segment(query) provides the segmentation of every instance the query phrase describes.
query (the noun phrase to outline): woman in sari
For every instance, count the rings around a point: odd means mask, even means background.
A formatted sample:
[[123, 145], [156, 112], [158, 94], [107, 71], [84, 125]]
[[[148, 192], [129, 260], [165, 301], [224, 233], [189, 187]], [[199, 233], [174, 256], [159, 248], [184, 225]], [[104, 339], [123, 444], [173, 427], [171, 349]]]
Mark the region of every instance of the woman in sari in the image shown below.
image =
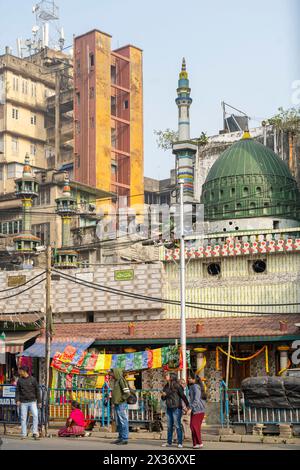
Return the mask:
[[70, 416], [66, 422], [66, 426], [60, 429], [58, 433], [58, 437], [81, 436], [85, 436], [85, 419], [80, 407], [79, 403], [75, 401], [72, 401], [72, 410]]

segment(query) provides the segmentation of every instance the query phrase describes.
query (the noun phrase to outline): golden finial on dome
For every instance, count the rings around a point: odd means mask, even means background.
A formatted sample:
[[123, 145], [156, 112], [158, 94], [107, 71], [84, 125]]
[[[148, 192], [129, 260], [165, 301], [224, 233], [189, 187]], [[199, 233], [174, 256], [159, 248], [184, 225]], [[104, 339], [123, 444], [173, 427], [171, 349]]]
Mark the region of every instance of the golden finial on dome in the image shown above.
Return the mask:
[[243, 133], [242, 139], [250, 139], [251, 137], [248, 127], [246, 127]]

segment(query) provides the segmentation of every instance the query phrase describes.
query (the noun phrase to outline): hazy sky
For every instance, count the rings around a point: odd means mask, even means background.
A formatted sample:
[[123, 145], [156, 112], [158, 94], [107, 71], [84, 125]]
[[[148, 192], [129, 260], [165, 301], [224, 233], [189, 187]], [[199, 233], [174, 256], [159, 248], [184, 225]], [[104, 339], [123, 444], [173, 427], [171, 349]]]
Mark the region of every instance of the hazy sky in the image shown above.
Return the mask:
[[[116, 48], [129, 43], [136, 45], [144, 50], [144, 120], [145, 142], [145, 176], [164, 178], [169, 177], [169, 169], [175, 164], [171, 152], [158, 151], [153, 129], [177, 128], [177, 109], [175, 103], [177, 82], [182, 56], [186, 57], [192, 91], [191, 136], [196, 137], [203, 131], [213, 135], [222, 127], [221, 100], [225, 101], [243, 110], [253, 117], [253, 127], [263, 119], [274, 114], [279, 106], [286, 108], [292, 106], [292, 81], [300, 79], [299, 52], [299, 0], [252, 0], [246, 3], [239, 0], [189, 0], [55, 0], [60, 7], [61, 23], [64, 27], [68, 45], [72, 45], [72, 37], [95, 28], [113, 35], [112, 45]], [[16, 37], [29, 38], [35, 20], [32, 10], [34, 0], [0, 0], [1, 13], [0, 20], [0, 47], [2, 52], [6, 44], [15, 49]]]

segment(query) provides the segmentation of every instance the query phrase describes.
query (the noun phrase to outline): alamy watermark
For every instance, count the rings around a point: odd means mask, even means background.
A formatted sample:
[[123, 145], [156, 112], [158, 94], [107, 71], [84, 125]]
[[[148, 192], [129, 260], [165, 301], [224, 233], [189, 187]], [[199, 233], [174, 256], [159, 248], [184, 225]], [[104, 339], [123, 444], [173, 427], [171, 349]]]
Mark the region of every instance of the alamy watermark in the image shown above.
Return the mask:
[[[139, 238], [154, 241], [180, 239], [181, 233], [180, 204], [169, 204], [134, 205], [129, 207], [127, 204], [127, 198], [122, 198], [121, 204], [119, 203], [117, 210], [112, 204], [101, 206], [98, 211], [98, 215], [101, 220], [97, 223], [96, 234], [99, 240], [103, 240], [125, 238], [134, 239]], [[207, 232], [207, 225], [204, 221], [204, 206], [201, 204], [189, 204], [184, 204], [183, 225], [183, 232], [185, 236], [194, 236], [199, 238]]]

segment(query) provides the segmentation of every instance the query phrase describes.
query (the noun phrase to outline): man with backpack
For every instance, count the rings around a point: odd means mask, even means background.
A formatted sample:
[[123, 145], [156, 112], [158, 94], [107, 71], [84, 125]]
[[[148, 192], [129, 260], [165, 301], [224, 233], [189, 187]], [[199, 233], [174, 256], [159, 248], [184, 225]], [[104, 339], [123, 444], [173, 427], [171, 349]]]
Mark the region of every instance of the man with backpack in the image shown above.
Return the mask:
[[128, 407], [127, 401], [131, 394], [129, 386], [125, 378], [124, 378], [122, 369], [113, 369], [110, 375], [114, 380], [114, 384], [112, 392], [112, 404], [114, 405], [116, 420], [117, 428], [119, 436], [115, 444], [120, 445], [128, 445], [129, 430]]

